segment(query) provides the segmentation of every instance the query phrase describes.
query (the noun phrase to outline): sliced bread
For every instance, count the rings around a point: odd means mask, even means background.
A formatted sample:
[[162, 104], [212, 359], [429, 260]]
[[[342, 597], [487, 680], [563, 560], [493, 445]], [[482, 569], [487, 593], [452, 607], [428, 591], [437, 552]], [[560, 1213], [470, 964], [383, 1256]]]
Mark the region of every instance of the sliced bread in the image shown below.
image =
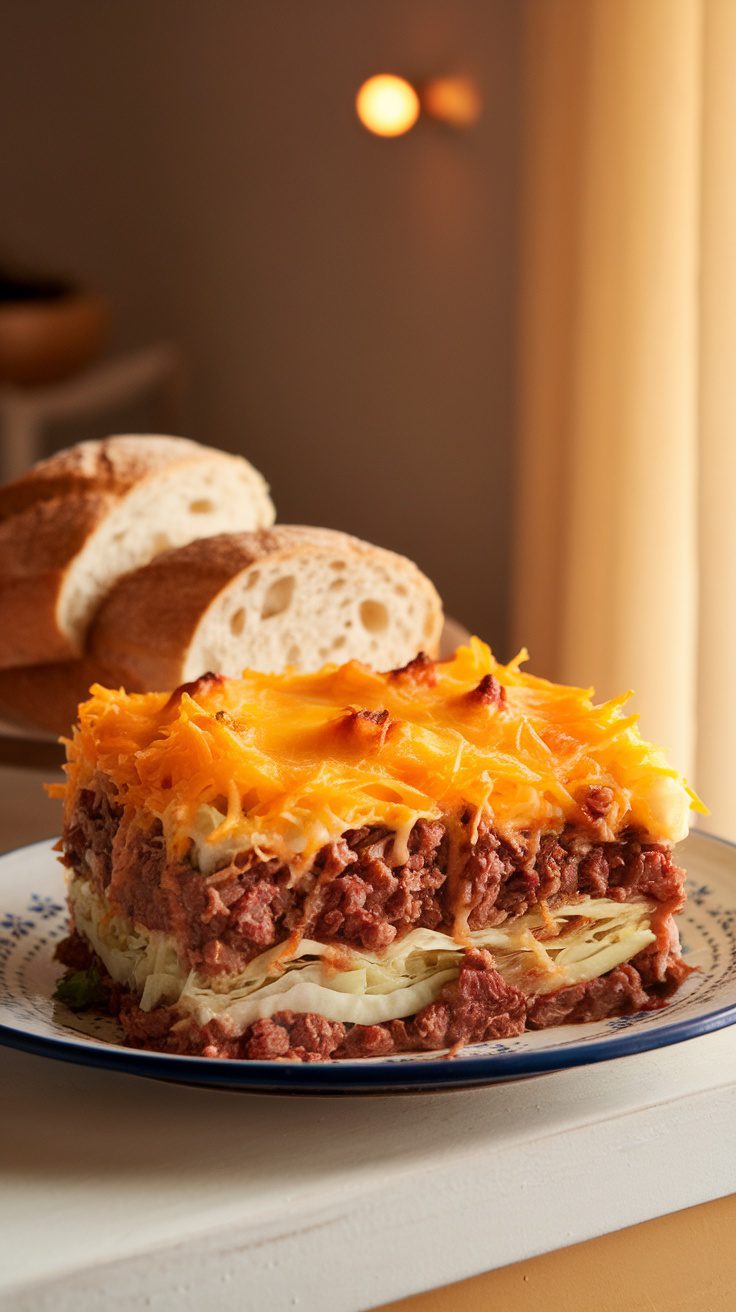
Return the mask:
[[48, 459], [0, 491], [0, 668], [68, 660], [82, 653], [88, 624], [102, 599], [120, 576], [150, 561], [159, 552], [223, 531], [256, 529], [273, 524], [274, 510], [264, 479], [246, 460], [176, 437], [131, 435], [78, 444]]
[[170, 689], [209, 670], [235, 677], [245, 668], [276, 672], [289, 665], [303, 671], [356, 658], [383, 670], [407, 663], [421, 648], [435, 656], [442, 628], [442, 607], [434, 586], [410, 560], [337, 531], [297, 526], [278, 526], [260, 532], [220, 535], [161, 554], [144, 567], [120, 580], [101, 606], [90, 633], [90, 652], [124, 684], [132, 688]]

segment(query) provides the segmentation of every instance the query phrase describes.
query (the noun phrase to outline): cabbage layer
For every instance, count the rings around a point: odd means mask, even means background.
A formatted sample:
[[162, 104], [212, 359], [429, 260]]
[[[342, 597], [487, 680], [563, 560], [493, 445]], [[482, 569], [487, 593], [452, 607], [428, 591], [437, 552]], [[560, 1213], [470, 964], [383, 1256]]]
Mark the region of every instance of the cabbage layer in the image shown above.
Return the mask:
[[[113, 913], [87, 881], [74, 877], [70, 886], [70, 903], [78, 931], [89, 941], [114, 981], [135, 991], [145, 1012], [165, 1002], [203, 1026], [215, 1018], [225, 1021], [233, 1033], [240, 1033], [256, 1020], [280, 1011], [315, 1012], [332, 1021], [368, 1025], [411, 1016], [436, 999], [443, 986], [458, 976], [464, 947], [444, 933], [421, 928], [410, 931], [381, 954], [303, 939], [286, 954], [283, 942], [256, 957], [237, 975], [204, 976], [186, 966], [172, 935], [149, 930]], [[548, 911], [534, 909], [506, 926], [469, 932], [469, 943], [489, 950], [502, 977], [528, 995], [536, 996], [600, 976], [633, 957], [656, 938], [650, 926], [654, 904], [644, 899], [621, 903], [602, 898], [583, 898]]]

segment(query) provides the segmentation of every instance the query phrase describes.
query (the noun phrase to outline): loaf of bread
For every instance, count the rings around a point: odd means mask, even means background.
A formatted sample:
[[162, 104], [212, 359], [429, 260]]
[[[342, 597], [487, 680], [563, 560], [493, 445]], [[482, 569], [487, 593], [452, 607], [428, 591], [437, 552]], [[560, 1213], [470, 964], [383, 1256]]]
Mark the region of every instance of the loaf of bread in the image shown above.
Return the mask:
[[287, 665], [306, 671], [356, 658], [384, 670], [405, 664], [421, 649], [436, 656], [443, 622], [441, 602], [432, 584], [413, 563], [401, 556], [333, 530], [294, 526], [278, 526], [258, 532], [220, 535], [161, 554], [144, 567], [122, 578], [103, 601], [90, 631], [90, 654], [127, 689], [169, 689], [209, 671], [235, 676], [245, 668], [268, 672], [282, 671]]
[[247, 461], [182, 438], [132, 435], [81, 443], [43, 461], [19, 479], [0, 490], [0, 668], [70, 660], [82, 654], [88, 626], [100, 602], [118, 578], [153, 559], [159, 552], [217, 533], [265, 528], [274, 522], [274, 509], [263, 478]]

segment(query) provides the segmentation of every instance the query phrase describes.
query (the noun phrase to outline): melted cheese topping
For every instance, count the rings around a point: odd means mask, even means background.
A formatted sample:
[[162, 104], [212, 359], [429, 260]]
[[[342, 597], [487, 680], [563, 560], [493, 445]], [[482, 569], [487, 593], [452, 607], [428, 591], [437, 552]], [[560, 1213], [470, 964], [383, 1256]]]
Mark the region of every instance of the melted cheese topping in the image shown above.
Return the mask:
[[622, 712], [629, 695], [595, 706], [588, 690], [554, 684], [521, 671], [526, 652], [504, 667], [481, 640], [473, 639], [446, 663], [418, 662], [401, 672], [384, 675], [354, 661], [313, 673], [271, 675], [246, 671], [240, 679], [203, 680], [181, 693], [128, 694], [95, 686], [67, 745], [66, 806], [71, 810], [77, 790], [92, 786], [99, 773], [112, 781], [123, 807], [161, 819], [169, 850], [182, 854], [192, 842], [219, 854], [247, 848], [304, 865], [322, 845], [351, 828], [380, 824], [398, 832], [398, 852], [418, 817], [455, 819], [470, 809], [473, 829], [485, 817], [502, 833], [592, 823], [584, 808], [590, 787], [607, 788], [605, 814], [595, 825], [601, 842], [632, 825], [652, 841], [676, 842], [686, 834], [688, 809], [701, 804], [657, 749], [640, 737], [635, 717]]

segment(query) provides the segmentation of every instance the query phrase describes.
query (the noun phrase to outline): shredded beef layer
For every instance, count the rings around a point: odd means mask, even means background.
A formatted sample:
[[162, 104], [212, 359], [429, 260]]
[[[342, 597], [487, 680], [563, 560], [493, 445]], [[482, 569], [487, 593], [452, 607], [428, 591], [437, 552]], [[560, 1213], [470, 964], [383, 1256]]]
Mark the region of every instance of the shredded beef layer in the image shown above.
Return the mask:
[[675, 947], [661, 951], [655, 943], [629, 962], [598, 978], [534, 999], [504, 981], [487, 950], [467, 950], [457, 979], [444, 986], [437, 999], [412, 1017], [369, 1026], [335, 1023], [318, 1014], [284, 1011], [253, 1023], [240, 1035], [234, 1034], [226, 1021], [211, 1021], [205, 1028], [183, 1018], [174, 1007], [162, 1006], [143, 1013], [132, 995], [114, 985], [88, 945], [74, 934], [57, 949], [57, 958], [77, 970], [95, 963], [103, 980], [107, 980], [108, 1010], [120, 1019], [128, 1045], [155, 1051], [227, 1059], [312, 1061], [386, 1056], [398, 1052], [456, 1050], [464, 1045], [518, 1036], [526, 1029], [540, 1029], [568, 1023], [584, 1023], [662, 1007], [690, 972]]
[[[469, 836], [456, 850], [452, 878], [447, 878], [450, 846], [447, 827], [441, 822], [418, 820], [409, 836], [407, 861], [392, 865], [393, 834], [381, 828], [353, 830], [322, 849], [309, 871], [295, 880], [289, 866], [278, 860], [260, 861], [251, 853], [241, 853], [229, 864], [206, 877], [188, 861], [169, 862], [159, 822], [147, 830], [121, 822], [122, 814], [102, 788], [83, 791], [64, 835], [65, 860], [77, 870], [86, 871], [114, 909], [151, 929], [173, 932], [190, 966], [209, 972], [233, 973], [298, 928], [307, 937], [381, 952], [396, 938], [417, 927], [450, 931], [457, 910], [466, 909], [471, 930], [485, 928], [518, 917], [542, 899], [551, 905], [579, 894], [623, 900], [640, 896], [666, 904], [670, 912], [682, 908], [685, 873], [673, 863], [669, 849], [642, 841], [630, 832], [614, 842], [598, 842], [596, 832], [604, 789], [590, 790], [588, 830], [567, 826], [560, 834], [520, 835], [512, 845], [488, 826], [481, 827], [474, 843]], [[469, 831], [470, 815], [462, 818]]]
[[[579, 1023], [661, 1007], [689, 972], [681, 959], [671, 915], [683, 906], [685, 877], [666, 847], [647, 843], [630, 831], [614, 842], [600, 841], [600, 820], [607, 804], [606, 789], [591, 789], [584, 809], [585, 827], [566, 826], [560, 834], [519, 835], [512, 844], [486, 825], [471, 841], [470, 814], [462, 817], [468, 836], [451, 847], [447, 825], [420, 819], [410, 834], [405, 861], [393, 864], [394, 834], [378, 827], [350, 831], [321, 850], [308, 872], [298, 875], [276, 858], [265, 862], [246, 852], [207, 877], [188, 860], [169, 861], [158, 821], [147, 830], [127, 822], [101, 779], [97, 788], [82, 792], [64, 834], [65, 861], [77, 871], [86, 872], [112, 909], [152, 929], [173, 934], [188, 965], [209, 974], [238, 972], [254, 957], [298, 931], [308, 937], [380, 952], [416, 926], [451, 931], [457, 912], [465, 912], [471, 930], [494, 926], [519, 916], [543, 899], [550, 906], [581, 894], [618, 900], [644, 896], [659, 906], [653, 922], [658, 940], [632, 961], [597, 979], [533, 999], [504, 982], [487, 950], [466, 949], [458, 977], [443, 988], [435, 1001], [410, 1018], [368, 1026], [336, 1024], [319, 1015], [283, 1011], [235, 1035], [225, 1019], [200, 1027], [169, 1006], [142, 1013], [135, 997], [108, 981], [108, 1009], [119, 1017], [129, 1044], [159, 1051], [213, 1057], [303, 1061], [380, 1056], [402, 1051], [443, 1050], [565, 1023]], [[104, 968], [74, 933], [56, 953], [71, 969], [95, 963], [105, 979]]]
[[63, 838], [67, 864], [88, 873], [114, 909], [148, 927], [174, 934], [191, 967], [230, 975], [297, 929], [307, 937], [380, 952], [411, 928], [450, 930], [458, 908], [466, 909], [470, 929], [484, 929], [518, 917], [543, 899], [551, 905], [580, 894], [622, 901], [640, 896], [658, 901], [674, 912], [683, 907], [685, 872], [674, 864], [669, 850], [628, 833], [614, 842], [597, 842], [594, 814], [588, 831], [567, 826], [562, 833], [531, 837], [521, 833], [513, 846], [490, 827], [481, 827], [474, 843], [468, 837], [455, 856], [453, 880], [448, 875], [450, 842], [445, 823], [419, 819], [408, 839], [408, 861], [392, 866], [393, 835], [385, 829], [353, 829], [321, 850], [310, 870], [295, 880], [289, 866], [277, 859], [259, 862], [254, 853], [241, 853], [228, 865], [206, 877], [188, 861], [168, 862], [159, 822], [147, 830], [121, 823], [122, 814], [102, 791], [86, 790], [81, 796]]

